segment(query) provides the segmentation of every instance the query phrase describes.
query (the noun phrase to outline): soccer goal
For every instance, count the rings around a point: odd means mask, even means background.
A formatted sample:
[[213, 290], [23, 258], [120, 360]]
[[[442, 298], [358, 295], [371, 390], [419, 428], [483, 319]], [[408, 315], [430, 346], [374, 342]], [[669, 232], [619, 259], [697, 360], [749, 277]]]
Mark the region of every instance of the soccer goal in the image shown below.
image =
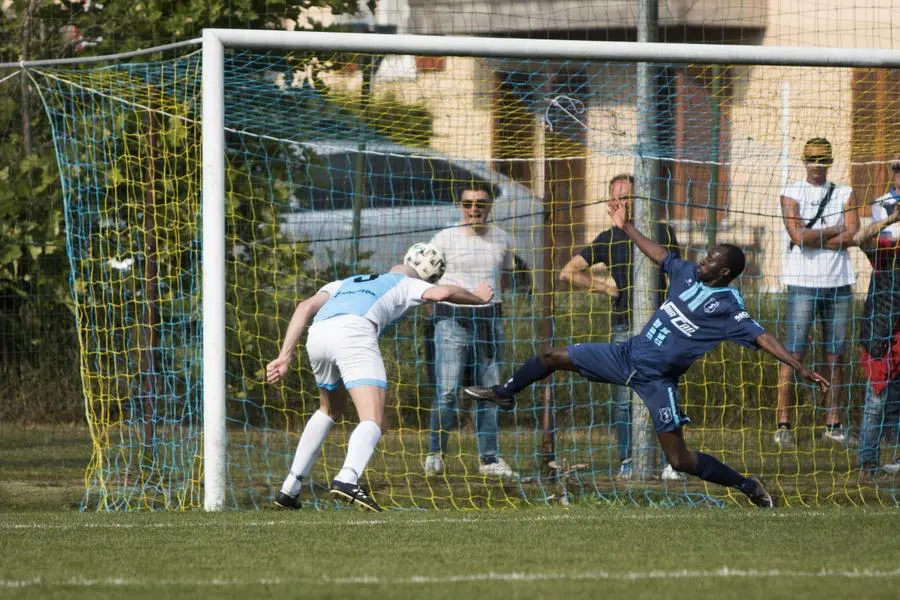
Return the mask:
[[[98, 65], [28, 64], [53, 126], [63, 188], [73, 290], [80, 333], [86, 413], [95, 453], [86, 475], [85, 509], [242, 508], [267, 506], [287, 472], [301, 425], [318, 406], [316, 387], [304, 357], [282, 386], [262, 384], [265, 364], [276, 355], [296, 302], [331, 280], [396, 265], [409, 245], [459, 221], [458, 194], [466, 185], [485, 184], [494, 192], [493, 220], [514, 240], [515, 266], [503, 295], [502, 339], [496, 341], [501, 378], [543, 346], [605, 340], [639, 330], [648, 316], [594, 290], [609, 289], [611, 270], [596, 266], [579, 281], [562, 273], [573, 255], [608, 265], [622, 242], [599, 235], [610, 226], [605, 209], [610, 180], [621, 174], [641, 175], [634, 206], [673, 231], [682, 255], [694, 259], [709, 245], [725, 241], [744, 247], [750, 263], [739, 285], [750, 313], [779, 336], [789, 326], [779, 274], [787, 244], [778, 201], [782, 186], [803, 174], [800, 156], [806, 138], [829, 137], [836, 151], [831, 179], [853, 185], [864, 207], [887, 190], [896, 108], [870, 100], [878, 89], [894, 85], [900, 51], [654, 44], [207, 29], [202, 39], [153, 52], [147, 60]], [[388, 431], [364, 479], [383, 506], [409, 508], [488, 508], [559, 502], [722, 505], [733, 496], [667, 472], [639, 401], [604, 385], [557, 374], [491, 427], [461, 398], [440, 473], [424, 473], [424, 458], [433, 451], [431, 416], [437, 393], [431, 317], [420, 311], [397, 324], [381, 341], [390, 384]], [[774, 445], [777, 365], [754, 352], [725, 344], [694, 367], [681, 384], [681, 404], [693, 421], [686, 433], [693, 446], [770, 480], [789, 504], [896, 501], [876, 486], [858, 483], [858, 450], [821, 441], [824, 401], [802, 385], [792, 412], [798, 444], [791, 450]], [[304, 490], [304, 502], [330, 507], [326, 486], [341, 462], [352, 411], [330, 437]], [[867, 386], [854, 358], [852, 331], [839, 410], [856, 426]], [[481, 473], [479, 455], [490, 436], [517, 476], [495, 479]], [[865, 256], [855, 251], [855, 320], [860, 319], [868, 275]], [[636, 63], [652, 65], [651, 97], [637, 102]], [[664, 281], [653, 277], [651, 289], [617, 289], [655, 303]], [[461, 383], [480, 378], [477, 355], [462, 364]], [[626, 261], [630, 277], [651, 271], [645, 260]], [[650, 120], [652, 136], [638, 144], [637, 124]], [[887, 434], [880, 449], [887, 460], [897, 438]], [[475, 353], [485, 342], [471, 331]]]

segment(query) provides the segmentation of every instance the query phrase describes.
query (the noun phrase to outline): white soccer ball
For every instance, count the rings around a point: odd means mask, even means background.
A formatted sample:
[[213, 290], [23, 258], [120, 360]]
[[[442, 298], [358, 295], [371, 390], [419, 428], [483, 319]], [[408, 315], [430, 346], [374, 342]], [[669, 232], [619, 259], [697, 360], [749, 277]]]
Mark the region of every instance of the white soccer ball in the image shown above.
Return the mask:
[[445, 272], [445, 262], [442, 252], [435, 246], [429, 243], [424, 243], [420, 242], [411, 246], [404, 257], [404, 264], [414, 269], [422, 280], [433, 283], [439, 280]]

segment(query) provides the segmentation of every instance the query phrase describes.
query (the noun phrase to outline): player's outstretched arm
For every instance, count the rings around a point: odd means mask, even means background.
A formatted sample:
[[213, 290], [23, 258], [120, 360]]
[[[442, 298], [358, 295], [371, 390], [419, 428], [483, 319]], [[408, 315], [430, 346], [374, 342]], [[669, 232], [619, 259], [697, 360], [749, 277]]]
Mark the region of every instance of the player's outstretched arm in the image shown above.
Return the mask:
[[289, 323], [285, 337], [278, 357], [266, 366], [266, 381], [271, 384], [279, 381], [286, 376], [297, 345], [309, 322], [316, 314], [330, 297], [328, 293], [321, 291], [299, 303]]
[[768, 332], [764, 332], [756, 340], [757, 345], [778, 360], [790, 366], [802, 377], [816, 383], [824, 394], [830, 387], [830, 382], [818, 373], [809, 370], [802, 364], [790, 353], [786, 349], [775, 336]]
[[424, 300], [432, 302], [450, 302], [458, 304], [475, 305], [481, 305], [490, 302], [494, 295], [494, 291], [492, 287], [486, 283], [482, 283], [471, 293], [461, 287], [454, 285], [437, 285], [426, 290], [422, 297]]
[[662, 265], [668, 253], [666, 248], [647, 237], [636, 228], [628, 219], [626, 204], [624, 200], [619, 200], [613, 199], [608, 202], [608, 211], [615, 225], [623, 230], [645, 255], [659, 265]]

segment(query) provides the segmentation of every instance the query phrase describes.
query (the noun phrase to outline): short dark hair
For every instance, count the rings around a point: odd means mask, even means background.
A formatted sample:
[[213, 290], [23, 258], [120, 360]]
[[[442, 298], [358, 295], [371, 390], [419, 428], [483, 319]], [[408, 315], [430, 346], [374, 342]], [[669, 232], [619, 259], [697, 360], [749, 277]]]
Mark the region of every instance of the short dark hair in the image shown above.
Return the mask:
[[615, 183], [619, 181], [627, 181], [634, 186], [635, 180], [632, 174], [626, 173], [620, 173], [611, 178], [609, 182], [609, 186], [611, 186]]
[[746, 264], [746, 259], [743, 250], [737, 246], [730, 244], [719, 244], [717, 247], [725, 256], [726, 267], [729, 268], [732, 280], [740, 276], [744, 271]]
[[483, 192], [487, 194], [488, 198], [492, 203], [495, 199], [495, 193], [493, 188], [490, 184], [472, 181], [474, 182], [469, 182], [459, 183], [455, 188], [455, 201], [459, 202], [462, 200], [462, 196], [465, 191]]
[[[802, 157], [805, 162], [814, 162], [819, 164], [828, 165], [833, 164], [833, 156], [832, 145], [829, 140], [823, 137], [810, 138], [805, 144]], [[824, 152], [813, 155], [808, 150], [812, 147], [817, 147], [822, 148]]]

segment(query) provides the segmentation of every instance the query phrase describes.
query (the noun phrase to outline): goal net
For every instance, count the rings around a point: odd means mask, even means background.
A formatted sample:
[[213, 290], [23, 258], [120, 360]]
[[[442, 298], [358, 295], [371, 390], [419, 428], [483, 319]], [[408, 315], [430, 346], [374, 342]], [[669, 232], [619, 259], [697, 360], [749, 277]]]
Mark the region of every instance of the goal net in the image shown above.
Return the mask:
[[[502, 334], [494, 343], [501, 379], [546, 344], [574, 344], [626, 335], [628, 319], [615, 299], [560, 276], [575, 255], [599, 262], [621, 254], [610, 237], [586, 251], [611, 224], [605, 212], [611, 178], [635, 172], [638, 122], [635, 62], [622, 61], [379, 54], [318, 50], [224, 50], [224, 152], [224, 181], [224, 291], [225, 507], [261, 507], [270, 503], [288, 470], [301, 428], [318, 406], [318, 392], [303, 350], [284, 384], [264, 385], [264, 365], [276, 356], [295, 305], [327, 282], [357, 273], [381, 272], [400, 261], [406, 248], [460, 222], [459, 193], [472, 184], [488, 185], [495, 197], [492, 218], [514, 241], [515, 266], [502, 293]], [[201, 268], [203, 256], [201, 54], [198, 48], [174, 57], [101, 66], [32, 67], [28, 70], [52, 122], [64, 194], [72, 288], [79, 327], [85, 409], [94, 445], [82, 506], [91, 509], [183, 509], [203, 506], [204, 349]], [[653, 63], [653, 142], [642, 149], [643, 164], [653, 164], [651, 192], [642, 196], [656, 221], [667, 223], [683, 258], [697, 259], [710, 244], [726, 242], [743, 247], [749, 262], [738, 286], [749, 313], [782, 339], [791, 326], [781, 274], [788, 243], [778, 198], [787, 183], [807, 178], [800, 156], [806, 139], [825, 136], [835, 148], [829, 180], [853, 186], [865, 224], [872, 204], [891, 184], [890, 158], [899, 150], [900, 82], [894, 69]], [[493, 508], [553, 502], [721, 505], [744, 497], [696, 479], [662, 479], [665, 463], [651, 435], [648, 448], [632, 448], [634, 412], [613, 387], [562, 373], [520, 395], [517, 409], [498, 415], [498, 453], [518, 475], [501, 479], [482, 474], [478, 443], [493, 435], [470, 402], [459, 396], [441, 472], [425, 475], [424, 459], [432, 450], [432, 411], [437, 403], [433, 318], [420, 309], [384, 333], [381, 344], [389, 382], [387, 430], [363, 479], [383, 506], [410, 508]], [[802, 383], [790, 408], [795, 444], [774, 444], [778, 365], [765, 354], [726, 343], [695, 364], [679, 386], [681, 407], [694, 421], [684, 432], [690, 446], [726, 461], [740, 471], [760, 474], [789, 505], [896, 502], [897, 480], [860, 478], [859, 448], [822, 439], [827, 401]], [[868, 386], [856, 352], [871, 268], [863, 252], [853, 249], [853, 298], [838, 413], [857, 439]], [[302, 494], [305, 504], [332, 506], [326, 487], [341, 465], [355, 415], [351, 409], [332, 432]], [[878, 433], [882, 463], [895, 458], [897, 415], [885, 412], [866, 434]], [[479, 383], [483, 347], [490, 343], [475, 326], [459, 384]], [[625, 477], [621, 464], [636, 450], [653, 457], [649, 478]], [[607, 290], [612, 281], [609, 265], [594, 265], [591, 278]], [[805, 361], [823, 370], [823, 345], [813, 343]]]

